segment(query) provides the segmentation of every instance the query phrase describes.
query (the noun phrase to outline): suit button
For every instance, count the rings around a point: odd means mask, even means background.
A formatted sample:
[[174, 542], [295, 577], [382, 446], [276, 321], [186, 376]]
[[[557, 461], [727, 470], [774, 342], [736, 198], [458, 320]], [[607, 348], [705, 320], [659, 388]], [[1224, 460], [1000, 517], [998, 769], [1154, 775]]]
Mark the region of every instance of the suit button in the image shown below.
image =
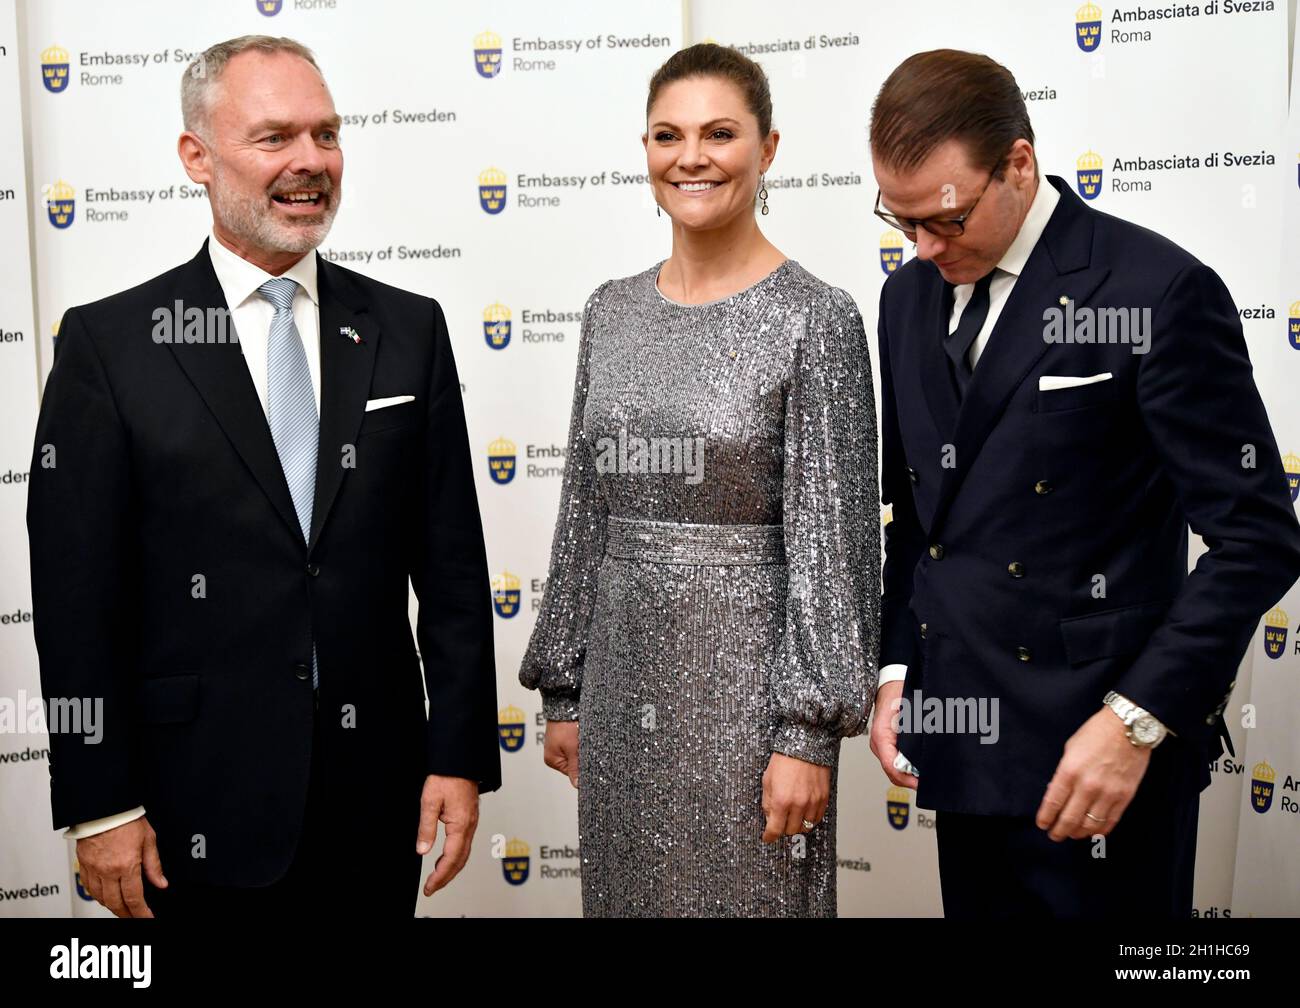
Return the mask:
[[1032, 659], [1029, 650], [1023, 646], [1019, 646], [1016, 650], [1018, 659], [1023, 662], [1028, 662]]
[[940, 544], [932, 544], [929, 548], [929, 555], [932, 559], [937, 561], [942, 559], [944, 555], [944, 547]]
[[1213, 726], [1216, 722], [1217, 718], [1213, 715], [1207, 717], [1205, 723], [1210, 726]]
[[923, 640], [926, 636], [927, 630], [927, 623], [920, 623], [920, 635]]
[[1035, 482], [1034, 489], [1037, 495], [1048, 495], [1054, 489], [1049, 481], [1043, 480]]
[[309, 576], [314, 577], [318, 576], [320, 572], [319, 566], [313, 563], [309, 563], [306, 568], [306, 572]]
[[919, 484], [919, 476], [917, 472], [914, 468], [909, 467], [907, 471], [910, 481], [914, 484]]
[[308, 665], [299, 663], [294, 666], [294, 673], [296, 678], [301, 681], [309, 680], [311, 677], [311, 670]]
[[1015, 560], [1008, 565], [1008, 573], [1014, 578], [1023, 578], [1025, 575], [1024, 567], [1022, 563]]

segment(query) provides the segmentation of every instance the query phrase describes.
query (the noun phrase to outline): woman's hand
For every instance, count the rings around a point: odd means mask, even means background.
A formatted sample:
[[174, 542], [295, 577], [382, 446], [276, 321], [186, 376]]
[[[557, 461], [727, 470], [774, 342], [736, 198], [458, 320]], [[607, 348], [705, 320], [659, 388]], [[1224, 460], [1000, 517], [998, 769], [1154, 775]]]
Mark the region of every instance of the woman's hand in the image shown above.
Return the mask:
[[782, 836], [808, 832], [803, 825], [804, 820], [818, 825], [823, 817], [829, 801], [831, 768], [811, 763], [779, 753], [773, 753], [762, 781], [762, 807], [766, 817], [766, 826], [761, 839], [766, 843], [774, 842]]
[[578, 789], [579, 753], [579, 721], [559, 721], [547, 720], [544, 747], [544, 761], [547, 766], [567, 775], [573, 787]]

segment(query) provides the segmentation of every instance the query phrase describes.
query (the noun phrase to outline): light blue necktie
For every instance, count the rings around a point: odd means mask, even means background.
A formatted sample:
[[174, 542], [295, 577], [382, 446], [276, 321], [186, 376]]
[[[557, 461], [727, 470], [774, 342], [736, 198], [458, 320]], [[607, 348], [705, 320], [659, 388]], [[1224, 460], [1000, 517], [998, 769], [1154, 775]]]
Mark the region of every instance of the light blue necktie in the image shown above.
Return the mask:
[[[278, 277], [259, 286], [259, 293], [274, 306], [267, 351], [267, 405], [270, 430], [305, 541], [310, 541], [319, 435], [319, 423], [310, 371], [302, 340], [294, 321], [292, 303], [299, 286], [293, 279]], [[319, 681], [316, 654], [313, 643], [313, 686], [317, 688]]]

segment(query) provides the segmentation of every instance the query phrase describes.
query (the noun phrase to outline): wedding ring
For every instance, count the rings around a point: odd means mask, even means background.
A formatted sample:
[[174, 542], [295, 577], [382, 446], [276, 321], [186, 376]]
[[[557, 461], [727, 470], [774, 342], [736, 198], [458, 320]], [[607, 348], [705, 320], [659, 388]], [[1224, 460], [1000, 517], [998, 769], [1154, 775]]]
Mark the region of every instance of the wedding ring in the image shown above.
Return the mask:
[[1095, 816], [1090, 812], [1085, 812], [1086, 817], [1098, 823], [1103, 823], [1107, 820], [1104, 818]]
[[803, 819], [802, 822], [803, 829], [807, 831], [814, 829], [816, 824], [806, 819]]

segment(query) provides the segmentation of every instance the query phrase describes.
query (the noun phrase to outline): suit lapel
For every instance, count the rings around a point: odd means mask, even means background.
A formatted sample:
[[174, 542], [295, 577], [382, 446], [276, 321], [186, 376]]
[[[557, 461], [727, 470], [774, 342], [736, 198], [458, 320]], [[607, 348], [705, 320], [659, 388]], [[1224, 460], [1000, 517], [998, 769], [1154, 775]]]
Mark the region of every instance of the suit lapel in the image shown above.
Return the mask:
[[[301, 540], [301, 531], [281, 465], [261, 404], [239, 344], [233, 340], [225, 343], [170, 343], [171, 351], [277, 513], [293, 533]], [[191, 262], [178, 297], [186, 307], [229, 309], [213, 269], [206, 241], [199, 253]]]
[[[318, 256], [318, 277], [320, 325], [321, 411], [316, 481], [309, 550], [314, 549], [347, 470], [355, 465], [356, 438], [364, 413], [381, 333], [369, 316], [364, 297], [346, 273]], [[362, 341], [357, 342], [348, 334], [355, 332]]]
[[[1060, 200], [1016, 282], [984, 349], [961, 403], [952, 440], [956, 450], [955, 467], [944, 470], [931, 533], [939, 528], [959, 487], [1012, 396], [1049, 347], [1044, 337], [1044, 310], [1059, 306], [1062, 296], [1082, 305], [1104, 281], [1109, 269], [1091, 266], [1092, 214], [1060, 179], [1049, 176], [1045, 181], [1061, 193]], [[929, 383], [951, 385], [946, 368], [940, 372], [937, 365], [928, 370]], [[936, 352], [939, 365], [947, 362], [940, 343]]]

